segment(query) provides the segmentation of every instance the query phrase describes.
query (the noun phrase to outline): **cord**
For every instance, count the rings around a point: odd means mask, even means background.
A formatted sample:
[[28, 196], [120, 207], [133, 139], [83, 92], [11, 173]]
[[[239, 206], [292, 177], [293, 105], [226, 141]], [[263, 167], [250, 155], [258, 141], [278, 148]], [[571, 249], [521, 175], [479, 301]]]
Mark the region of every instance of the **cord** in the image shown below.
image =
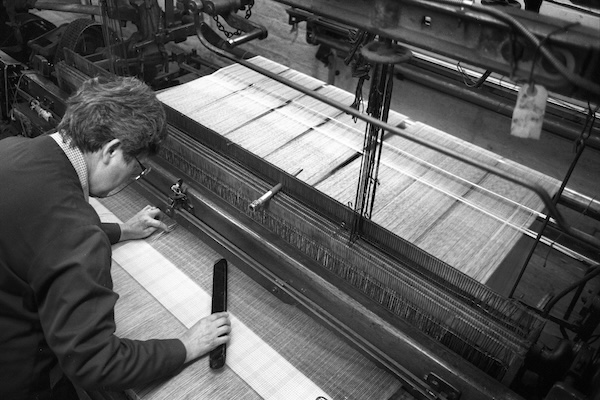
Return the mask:
[[535, 65], [539, 56], [540, 50], [541, 48], [551, 36], [557, 33], [565, 32], [572, 27], [579, 25], [579, 22], [573, 22], [562, 27], [558, 28], [553, 31], [549, 33], [541, 40], [536, 48], [532, 62], [532, 65], [528, 82], [531, 88], [533, 81], [533, 77], [534, 73]]
[[474, 88], [478, 88], [482, 86], [482, 85], [491, 74], [493, 72], [490, 70], [486, 70], [477, 81], [474, 81], [466, 74], [459, 61], [457, 64], [457, 69], [458, 71], [461, 75], [464, 83], [467, 87]]

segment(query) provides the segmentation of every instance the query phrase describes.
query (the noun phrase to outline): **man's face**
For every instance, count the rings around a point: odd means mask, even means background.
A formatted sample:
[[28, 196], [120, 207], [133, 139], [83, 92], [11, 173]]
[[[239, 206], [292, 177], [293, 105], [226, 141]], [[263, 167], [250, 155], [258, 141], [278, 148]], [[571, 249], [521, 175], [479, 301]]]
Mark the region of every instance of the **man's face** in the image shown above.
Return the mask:
[[94, 170], [90, 171], [89, 180], [89, 187], [90, 195], [94, 197], [105, 197], [115, 192], [123, 186], [129, 184], [138, 175], [142, 172], [140, 165], [134, 157], [126, 160], [120, 145], [110, 149], [103, 149], [100, 159]]

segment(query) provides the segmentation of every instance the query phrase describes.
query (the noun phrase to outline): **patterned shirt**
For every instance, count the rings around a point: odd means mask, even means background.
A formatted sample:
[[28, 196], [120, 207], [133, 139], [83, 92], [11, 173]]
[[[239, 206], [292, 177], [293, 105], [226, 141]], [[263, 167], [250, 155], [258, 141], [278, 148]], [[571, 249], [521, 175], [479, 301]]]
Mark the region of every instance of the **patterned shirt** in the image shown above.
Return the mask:
[[85, 196], [86, 202], [89, 198], [89, 188], [87, 172], [87, 166], [83, 157], [81, 150], [76, 147], [70, 145], [70, 141], [66, 143], [63, 139], [62, 135], [58, 132], [57, 132], [50, 135], [56, 142], [60, 147], [68, 158], [75, 169], [79, 178]]

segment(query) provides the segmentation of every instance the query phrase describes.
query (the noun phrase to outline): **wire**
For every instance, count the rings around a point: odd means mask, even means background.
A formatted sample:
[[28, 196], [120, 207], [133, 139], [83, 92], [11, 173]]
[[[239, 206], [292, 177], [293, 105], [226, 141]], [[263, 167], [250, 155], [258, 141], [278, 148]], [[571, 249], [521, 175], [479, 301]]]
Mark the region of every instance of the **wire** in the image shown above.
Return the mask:
[[458, 71], [461, 75], [463, 79], [464, 84], [468, 87], [473, 88], [478, 88], [482, 86], [482, 85], [491, 74], [493, 72], [490, 70], [486, 70], [477, 81], [473, 81], [466, 73], [460, 64], [460, 60], [457, 64], [457, 69]]
[[583, 278], [573, 283], [551, 299], [544, 308], [542, 316], [547, 317], [551, 310], [558, 302], [561, 299], [569, 293], [581, 285], [583, 285], [600, 274], [600, 264], [596, 264], [594, 267], [587, 271]]
[[548, 250], [546, 254], [544, 259], [543, 268], [546, 268], [548, 259], [554, 247], [554, 244], [559, 240], [562, 235], [562, 232], [550, 245]]
[[532, 62], [532, 66], [530, 71], [529, 82], [530, 86], [533, 82], [533, 77], [534, 73], [535, 65], [539, 56], [540, 51], [541, 47], [545, 44], [550, 37], [555, 34], [568, 31], [572, 27], [579, 25], [579, 22], [573, 22], [562, 27], [558, 28], [551, 32], [546, 35], [539, 43], [536, 49]]
[[13, 100], [11, 106], [11, 108], [15, 108], [14, 107], [17, 102], [17, 95], [20, 88], [21, 82], [25, 73], [24, 73], [20, 75], [18, 80], [17, 83], [16, 88], [13, 95]]

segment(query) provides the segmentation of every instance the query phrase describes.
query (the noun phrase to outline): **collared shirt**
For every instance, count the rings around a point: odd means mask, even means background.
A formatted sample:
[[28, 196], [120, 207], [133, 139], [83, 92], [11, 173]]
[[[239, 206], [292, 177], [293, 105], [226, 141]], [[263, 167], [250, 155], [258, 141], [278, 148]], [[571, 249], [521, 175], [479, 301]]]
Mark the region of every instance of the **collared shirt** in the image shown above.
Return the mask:
[[84, 159], [83, 154], [79, 148], [72, 146], [67, 142], [64, 141], [62, 135], [58, 132], [57, 132], [50, 135], [56, 142], [60, 147], [68, 158], [75, 169], [79, 178], [85, 197], [87, 202], [89, 198], [89, 188], [87, 172], [87, 166]]

